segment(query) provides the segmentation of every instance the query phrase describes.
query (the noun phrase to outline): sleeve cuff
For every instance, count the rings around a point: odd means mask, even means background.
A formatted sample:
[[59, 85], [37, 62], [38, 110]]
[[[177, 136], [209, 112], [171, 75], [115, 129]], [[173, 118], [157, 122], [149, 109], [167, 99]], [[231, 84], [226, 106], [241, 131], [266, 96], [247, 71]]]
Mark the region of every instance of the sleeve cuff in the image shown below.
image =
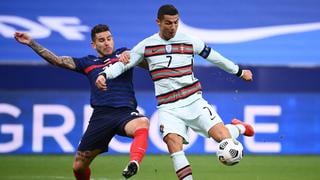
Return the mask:
[[105, 72], [101, 72], [100, 74], [99, 72], [99, 75], [103, 75], [105, 78], [106, 79], [107, 79], [106, 74]]
[[236, 74], [237, 77], [242, 77], [243, 73], [243, 71], [239, 66], [239, 69], [237, 73]]

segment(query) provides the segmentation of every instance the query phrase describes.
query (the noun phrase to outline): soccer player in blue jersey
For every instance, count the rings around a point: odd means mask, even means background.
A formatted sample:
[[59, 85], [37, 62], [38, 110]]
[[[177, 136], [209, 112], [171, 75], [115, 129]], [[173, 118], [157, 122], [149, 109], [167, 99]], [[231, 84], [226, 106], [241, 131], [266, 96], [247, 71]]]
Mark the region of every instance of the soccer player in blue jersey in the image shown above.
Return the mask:
[[115, 79], [108, 81], [108, 91], [101, 91], [95, 85], [95, 80], [98, 75], [105, 67], [118, 61], [125, 62], [128, 60], [127, 48], [114, 49], [114, 41], [108, 26], [100, 24], [94, 27], [91, 31], [92, 47], [96, 50], [98, 57], [90, 55], [80, 58], [76, 58], [68, 56], [58, 56], [53, 53], [39, 44], [26, 33], [16, 32], [14, 36], [17, 41], [30, 47], [45, 60], [51, 64], [83, 74], [89, 78], [91, 89], [91, 105], [94, 110], [85, 133], [82, 138], [73, 162], [73, 168], [74, 176], [79, 180], [89, 180], [91, 172], [89, 166], [94, 158], [101, 153], [108, 151], [108, 146], [110, 141], [116, 134], [133, 138], [130, 150], [130, 161], [122, 173], [125, 178], [129, 178], [136, 174], [147, 149], [149, 121], [145, 116], [139, 114], [137, 110], [137, 104], [134, 93], [132, 80], [133, 70], [131, 69]]
[[118, 63], [118, 62], [107, 68], [98, 77], [96, 83], [100, 89], [106, 89], [106, 79], [110, 80], [125, 72], [139, 63], [145, 61], [148, 63], [151, 76], [155, 86], [155, 92], [158, 103], [158, 113], [160, 125], [160, 129], [164, 142], [166, 143], [174, 165], [174, 169], [179, 180], [189, 180], [193, 179], [191, 166], [187, 159], [183, 150], [183, 144], [188, 144], [188, 136], [187, 132], [189, 128], [206, 137], [210, 137], [219, 142], [232, 138], [235, 139], [241, 134], [248, 136], [254, 136], [254, 131], [252, 126], [237, 119], [233, 119], [231, 124], [225, 125], [218, 114], [202, 96], [202, 89], [200, 83], [193, 73], [194, 55], [199, 55], [220, 68], [229, 73], [237, 76], [246, 81], [252, 81], [252, 74], [250, 70], [242, 69], [231, 61], [221, 55], [213, 49], [209, 47], [200, 39], [181, 33], [177, 32], [179, 20], [179, 14], [177, 9], [170, 4], [159, 7], [157, 21], [160, 31], [138, 43], [131, 51], [130, 56], [130, 61], [128, 64]]

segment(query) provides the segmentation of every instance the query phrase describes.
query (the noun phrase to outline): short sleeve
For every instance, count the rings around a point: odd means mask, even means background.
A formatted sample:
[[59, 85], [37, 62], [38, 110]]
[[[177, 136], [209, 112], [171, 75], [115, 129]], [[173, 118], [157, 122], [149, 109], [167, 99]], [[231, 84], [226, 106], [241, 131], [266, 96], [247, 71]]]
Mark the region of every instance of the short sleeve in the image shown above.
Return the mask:
[[86, 56], [84, 57], [79, 58], [75, 57], [72, 57], [74, 61], [76, 68], [75, 66], [75, 71], [80, 73], [84, 73], [84, 70], [86, 66], [85, 65], [86, 60], [92, 58], [94, 59], [94, 56]]
[[120, 54], [124, 52], [125, 51], [129, 51], [129, 49], [125, 47], [121, 47], [123, 48], [120, 48], [116, 50], [116, 54]]

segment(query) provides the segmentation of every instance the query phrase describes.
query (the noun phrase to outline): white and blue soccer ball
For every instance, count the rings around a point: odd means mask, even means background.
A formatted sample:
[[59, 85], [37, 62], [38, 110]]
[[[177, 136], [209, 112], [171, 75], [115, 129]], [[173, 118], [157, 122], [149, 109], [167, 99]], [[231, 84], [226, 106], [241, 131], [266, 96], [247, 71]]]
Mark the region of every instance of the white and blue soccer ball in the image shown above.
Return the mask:
[[234, 139], [228, 138], [230, 139], [225, 139], [221, 141], [218, 145], [218, 149], [216, 153], [217, 156], [219, 161], [223, 164], [228, 166], [232, 166], [238, 163], [239, 163], [243, 156], [243, 148], [242, 144], [238, 141]]

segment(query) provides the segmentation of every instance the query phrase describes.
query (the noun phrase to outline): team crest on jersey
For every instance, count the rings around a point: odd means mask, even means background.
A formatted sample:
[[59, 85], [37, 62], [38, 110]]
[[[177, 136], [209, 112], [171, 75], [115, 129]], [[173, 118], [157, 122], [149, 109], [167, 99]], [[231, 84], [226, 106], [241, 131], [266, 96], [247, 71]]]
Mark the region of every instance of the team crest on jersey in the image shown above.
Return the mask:
[[166, 45], [165, 47], [166, 53], [171, 53], [172, 51], [172, 45]]

